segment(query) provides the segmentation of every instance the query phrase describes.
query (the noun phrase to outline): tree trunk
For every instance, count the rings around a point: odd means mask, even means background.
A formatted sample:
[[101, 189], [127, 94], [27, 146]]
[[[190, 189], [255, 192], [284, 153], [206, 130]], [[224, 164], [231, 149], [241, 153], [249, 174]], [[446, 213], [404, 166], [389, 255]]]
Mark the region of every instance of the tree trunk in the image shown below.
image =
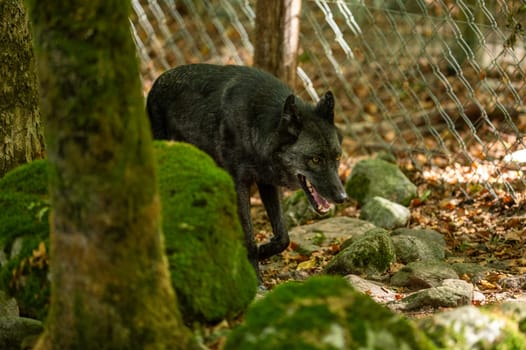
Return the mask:
[[0, 97], [0, 177], [10, 170], [19, 165], [43, 156], [44, 150], [44, 145], [40, 127], [40, 118], [38, 104], [38, 83], [35, 70], [35, 65], [31, 38], [26, 14], [23, 4], [20, 0], [0, 0]]
[[289, 86], [294, 87], [296, 82], [297, 54], [299, 42], [299, 33], [301, 9], [301, 0], [258, 0], [256, 6], [256, 42], [254, 56], [254, 66], [261, 68], [271, 73], [285, 81]]
[[195, 346], [189, 332], [182, 323], [171, 282], [161, 234], [159, 214], [160, 207], [149, 126], [144, 111], [135, 52], [128, 21], [130, 2], [121, 0], [63, 1], [28, 0], [34, 28], [42, 95], [42, 106], [49, 163], [50, 193], [53, 210], [51, 216], [51, 256], [52, 296], [45, 332], [38, 342], [36, 349], [191, 349]]

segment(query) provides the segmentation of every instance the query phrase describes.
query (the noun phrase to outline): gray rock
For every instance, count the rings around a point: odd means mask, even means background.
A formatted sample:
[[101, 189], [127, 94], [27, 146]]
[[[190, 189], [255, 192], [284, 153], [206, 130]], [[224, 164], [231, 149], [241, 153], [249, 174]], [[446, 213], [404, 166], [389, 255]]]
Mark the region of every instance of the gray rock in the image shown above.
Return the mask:
[[391, 281], [391, 285], [395, 286], [404, 287], [415, 290], [424, 288], [435, 287], [441, 285], [442, 281], [446, 279], [458, 279], [459, 277], [457, 273], [447, 264], [439, 261], [421, 261], [409, 263], [392, 276]]
[[410, 211], [405, 207], [397, 203], [393, 202], [381, 197], [375, 196], [366, 202], [364, 206], [361, 208], [360, 219], [362, 219], [371, 222], [377, 226], [383, 228], [390, 230], [399, 227], [405, 226], [409, 220], [410, 216]]
[[360, 292], [368, 295], [374, 300], [379, 303], [385, 303], [395, 301], [398, 294], [394, 291], [390, 289], [386, 285], [379, 282], [367, 280], [359, 276], [351, 274], [343, 277], [347, 280], [353, 288]]
[[7, 350], [20, 350], [23, 342], [29, 338], [34, 338], [34, 336], [40, 334], [43, 330], [43, 326], [41, 322], [36, 320], [22, 317], [0, 317], [0, 349]]
[[335, 206], [332, 206], [328, 213], [321, 215], [314, 211], [303, 190], [299, 190], [284, 199], [283, 204], [283, 210], [286, 227], [289, 229], [293, 227], [305, 224], [310, 221], [328, 218], [334, 215], [335, 211]]
[[509, 315], [502, 315], [499, 304], [494, 311], [470, 306], [464, 306], [446, 312], [434, 314], [433, 316], [418, 321], [420, 327], [434, 342], [441, 349], [472, 349], [476, 350], [495, 349], [522, 349], [526, 348], [526, 339], [525, 334], [520, 331], [517, 325], [518, 321]]
[[376, 227], [372, 224], [362, 220], [346, 217], [335, 217], [330, 219], [321, 220], [313, 224], [300, 226], [293, 228], [289, 233], [291, 241], [295, 243], [303, 254], [308, 255], [314, 251], [318, 250], [322, 247], [325, 247], [335, 242], [339, 242], [350, 237], [356, 237]]
[[442, 285], [435, 287], [420, 290], [404, 298], [398, 302], [400, 309], [407, 311], [421, 309], [425, 307], [431, 307], [435, 308], [442, 307], [456, 307], [470, 304], [471, 302], [473, 290], [473, 285], [462, 280], [456, 279], [447, 279], [442, 282]]
[[395, 262], [396, 258], [394, 246], [387, 231], [379, 228], [375, 228], [358, 237], [352, 239], [350, 244], [333, 258], [326, 267], [326, 273], [345, 275], [350, 274], [365, 274], [371, 277], [377, 277], [386, 272], [390, 265]]
[[434, 230], [414, 229], [401, 228], [394, 231], [391, 235], [396, 251], [398, 261], [404, 264], [416, 261], [435, 260], [444, 260], [446, 246], [445, 241], [442, 235]]
[[518, 276], [512, 276], [503, 278], [499, 283], [503, 288], [515, 290], [522, 290], [526, 289], [526, 275], [520, 275]]
[[360, 205], [364, 204], [370, 199], [376, 196], [382, 197], [394, 202], [408, 206], [412, 198], [416, 197], [417, 191], [416, 187], [402, 172], [396, 165], [390, 163], [380, 159], [369, 159], [358, 162], [354, 167], [345, 187], [348, 195], [357, 200]]

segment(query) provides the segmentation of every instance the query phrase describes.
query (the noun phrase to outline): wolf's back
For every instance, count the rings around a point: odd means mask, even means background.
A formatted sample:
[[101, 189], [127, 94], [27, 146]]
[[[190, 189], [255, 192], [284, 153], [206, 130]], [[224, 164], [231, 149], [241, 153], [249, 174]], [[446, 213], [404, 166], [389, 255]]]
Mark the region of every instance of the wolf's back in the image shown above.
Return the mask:
[[190, 119], [196, 120], [203, 116], [214, 114], [214, 109], [218, 107], [218, 93], [227, 78], [220, 66], [204, 64], [182, 65], [169, 70], [158, 77], [148, 95], [147, 102], [147, 111], [150, 121], [152, 132], [155, 139], [174, 139], [174, 124], [186, 118], [185, 122], [190, 122]]
[[278, 122], [283, 103], [288, 95], [292, 93], [288, 87], [276, 78], [269, 74], [260, 70], [244, 66], [224, 66], [205, 64], [193, 64], [180, 66], [165, 72], [155, 81], [147, 98], [147, 109], [154, 138], [180, 140], [195, 144], [200, 148], [213, 153], [213, 142], [217, 143], [218, 131], [226, 115], [232, 118], [229, 122], [239, 128], [257, 121], [264, 124], [263, 129], [267, 129]]

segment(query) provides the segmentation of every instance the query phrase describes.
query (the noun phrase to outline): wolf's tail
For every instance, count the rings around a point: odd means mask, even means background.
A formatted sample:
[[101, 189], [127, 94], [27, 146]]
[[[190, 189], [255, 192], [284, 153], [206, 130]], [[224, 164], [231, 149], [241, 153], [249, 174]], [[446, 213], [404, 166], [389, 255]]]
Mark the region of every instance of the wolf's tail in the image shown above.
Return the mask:
[[154, 139], [168, 139], [168, 132], [166, 123], [165, 112], [160, 104], [156, 103], [155, 84], [148, 95], [146, 104], [146, 108], [150, 123], [152, 134]]

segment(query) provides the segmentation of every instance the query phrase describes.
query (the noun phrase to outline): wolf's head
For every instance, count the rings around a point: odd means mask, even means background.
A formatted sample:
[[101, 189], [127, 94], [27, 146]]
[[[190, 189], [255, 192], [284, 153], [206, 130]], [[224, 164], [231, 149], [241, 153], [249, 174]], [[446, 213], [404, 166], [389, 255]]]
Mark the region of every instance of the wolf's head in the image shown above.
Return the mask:
[[290, 95], [285, 101], [279, 127], [280, 138], [285, 141], [278, 155], [280, 161], [288, 179], [292, 179], [297, 183], [289, 185], [299, 185], [307, 195], [310, 203], [316, 212], [325, 214], [330, 208], [330, 202], [341, 203], [348, 198], [338, 175], [338, 169], [342, 151], [341, 146], [342, 138], [334, 123], [334, 95], [329, 91], [321, 99], [315, 107], [296, 100], [295, 95]]

